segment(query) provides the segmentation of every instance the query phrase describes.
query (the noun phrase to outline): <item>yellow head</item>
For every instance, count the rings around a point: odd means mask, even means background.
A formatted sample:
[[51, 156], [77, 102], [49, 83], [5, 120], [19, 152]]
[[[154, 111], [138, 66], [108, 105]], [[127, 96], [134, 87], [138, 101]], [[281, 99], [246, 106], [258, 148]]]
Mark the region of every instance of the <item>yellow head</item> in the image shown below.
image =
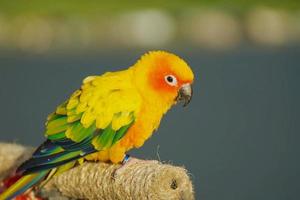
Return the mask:
[[145, 99], [149, 99], [153, 103], [160, 104], [167, 109], [176, 102], [181, 101], [185, 101], [185, 105], [188, 104], [192, 96], [192, 90], [191, 85], [194, 79], [194, 75], [191, 69], [186, 62], [177, 56], [173, 54], [167, 52], [161, 51], [152, 51], [142, 56], [138, 62], [133, 66], [137, 86], [140, 92]]

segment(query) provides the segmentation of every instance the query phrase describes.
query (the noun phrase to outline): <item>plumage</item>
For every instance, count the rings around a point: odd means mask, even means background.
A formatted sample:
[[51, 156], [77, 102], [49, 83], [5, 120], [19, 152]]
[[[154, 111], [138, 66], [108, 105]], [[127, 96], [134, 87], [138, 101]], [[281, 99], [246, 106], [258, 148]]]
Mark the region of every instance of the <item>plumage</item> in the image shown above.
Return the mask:
[[[126, 152], [132, 148], [142, 146], [145, 142], [158, 127], [162, 117], [172, 105], [176, 104], [176, 97], [177, 97], [182, 85], [191, 84], [194, 77], [193, 73], [187, 64], [180, 58], [172, 54], [160, 51], [147, 53], [134, 65], [123, 71], [109, 72], [99, 76], [90, 76], [84, 79], [82, 86], [71, 95], [69, 99], [57, 107], [54, 113], [50, 114], [47, 119], [46, 126], [45, 135], [47, 139], [34, 153], [31, 158], [22, 164], [18, 169], [18, 173], [23, 173], [24, 177], [10, 191], [0, 195], [0, 200], [4, 200], [8, 196], [12, 197], [30, 187], [44, 178], [49, 179], [55, 175], [71, 168], [79, 163], [78, 160], [110, 161], [114, 163], [120, 163], [123, 159]], [[171, 74], [176, 80], [176, 85], [173, 83], [168, 83], [166, 77]]]
[[48, 171], [41, 171], [38, 173], [33, 173], [29, 175], [24, 176], [21, 178], [14, 184], [5, 191], [4, 192], [0, 194], [0, 199], [3, 200], [8, 200], [14, 198], [14, 197], [23, 193], [28, 189], [41, 181], [48, 173]]

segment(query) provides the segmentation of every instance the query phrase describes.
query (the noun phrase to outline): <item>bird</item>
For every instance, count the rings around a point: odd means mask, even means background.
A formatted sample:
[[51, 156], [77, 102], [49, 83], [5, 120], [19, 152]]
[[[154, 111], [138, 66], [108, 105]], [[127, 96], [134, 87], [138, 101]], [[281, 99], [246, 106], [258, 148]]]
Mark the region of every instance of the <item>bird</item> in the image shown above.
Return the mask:
[[102, 162], [121, 163], [125, 166], [130, 157], [127, 153], [130, 149], [142, 147], [144, 143], [158, 128], [162, 118], [172, 106], [181, 103], [186, 106], [190, 103], [193, 93], [192, 87], [194, 80], [194, 74], [190, 66], [180, 57], [170, 52], [157, 50], [159, 51], [150, 51], [141, 56], [134, 64], [126, 69], [119, 71], [107, 72], [101, 75], [89, 76], [84, 79], [80, 88], [74, 91], [67, 100], [58, 106], [54, 112], [49, 115], [46, 121], [44, 134], [47, 139], [35, 151], [32, 156], [17, 168], [16, 173], [21, 175], [20, 179], [0, 194], [0, 200], [11, 199], [25, 192], [30, 188], [48, 181], [53, 177], [78, 165], [88, 161]]

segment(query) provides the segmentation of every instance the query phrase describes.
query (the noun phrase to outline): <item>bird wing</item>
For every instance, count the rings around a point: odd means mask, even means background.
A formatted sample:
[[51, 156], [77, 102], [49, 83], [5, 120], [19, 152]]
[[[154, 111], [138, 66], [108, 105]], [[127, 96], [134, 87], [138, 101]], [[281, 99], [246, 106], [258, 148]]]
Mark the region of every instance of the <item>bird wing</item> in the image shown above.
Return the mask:
[[116, 72], [114, 73], [108, 73], [101, 76], [88, 77], [84, 81], [81, 89], [75, 91], [68, 100], [59, 106], [54, 113], [49, 116], [46, 125], [46, 130], [45, 134], [47, 139], [34, 153], [31, 159], [21, 165], [18, 170], [25, 174], [52, 169], [66, 164], [92, 153], [110, 148], [114, 144], [120, 140], [126, 133], [129, 128], [134, 122], [141, 103], [141, 99], [138, 93], [132, 86], [130, 77], [124, 72]]

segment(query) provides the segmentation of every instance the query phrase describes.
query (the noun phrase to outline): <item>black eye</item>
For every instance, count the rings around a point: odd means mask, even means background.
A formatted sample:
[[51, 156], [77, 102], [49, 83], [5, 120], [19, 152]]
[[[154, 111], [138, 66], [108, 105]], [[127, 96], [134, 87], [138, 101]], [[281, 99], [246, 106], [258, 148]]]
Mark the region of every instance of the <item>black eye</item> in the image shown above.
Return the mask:
[[176, 86], [177, 84], [177, 80], [175, 76], [173, 75], [168, 75], [164, 77], [166, 78], [165, 79], [166, 83], [167, 83], [172, 86]]
[[167, 79], [168, 82], [172, 83], [173, 81], [174, 80], [172, 76], [168, 76]]

